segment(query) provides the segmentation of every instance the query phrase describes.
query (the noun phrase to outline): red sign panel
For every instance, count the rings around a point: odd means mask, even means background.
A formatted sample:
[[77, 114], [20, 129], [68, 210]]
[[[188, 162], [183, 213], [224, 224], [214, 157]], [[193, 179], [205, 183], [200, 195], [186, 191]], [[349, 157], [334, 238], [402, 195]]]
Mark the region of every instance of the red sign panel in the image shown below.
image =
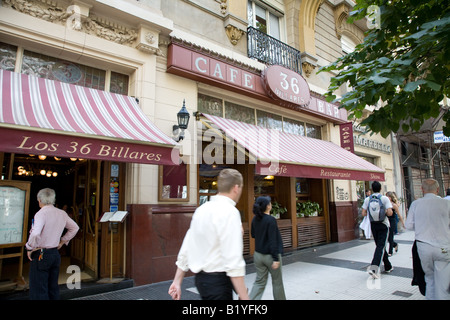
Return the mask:
[[354, 153], [353, 129], [353, 124], [350, 122], [349, 123], [341, 124], [340, 127], [340, 133], [341, 147], [353, 153]]
[[278, 65], [274, 65], [267, 68], [263, 73], [263, 80], [265, 84], [267, 92], [273, 99], [280, 99], [296, 105], [305, 106], [309, 105], [311, 99], [309, 87], [305, 79], [299, 74], [287, 68]]
[[262, 164], [259, 161], [256, 165], [256, 173], [264, 175], [272, 175], [294, 177], [298, 177], [322, 179], [352, 180], [365, 181], [385, 181], [384, 173], [344, 169], [309, 166], [299, 165], [295, 164], [277, 163]]
[[209, 56], [173, 43], [169, 46], [167, 72], [236, 92], [262, 100], [280, 105], [298, 111], [305, 111], [311, 114], [342, 123], [347, 121], [347, 111], [318, 97], [311, 95], [306, 80], [300, 75], [290, 70], [280, 66], [271, 66], [265, 72], [265, 76], [256, 71], [252, 72], [237, 63], [227, 63], [227, 60]]
[[113, 161], [152, 164], [164, 164], [171, 165], [175, 164], [172, 159], [178, 162], [179, 154], [178, 149], [153, 145], [122, 142], [116, 140], [96, 139], [92, 138], [51, 133], [29, 131], [4, 128], [0, 128], [0, 137], [9, 137], [0, 141], [0, 150], [6, 152], [28, 154], [44, 154], [48, 156], [52, 156]]

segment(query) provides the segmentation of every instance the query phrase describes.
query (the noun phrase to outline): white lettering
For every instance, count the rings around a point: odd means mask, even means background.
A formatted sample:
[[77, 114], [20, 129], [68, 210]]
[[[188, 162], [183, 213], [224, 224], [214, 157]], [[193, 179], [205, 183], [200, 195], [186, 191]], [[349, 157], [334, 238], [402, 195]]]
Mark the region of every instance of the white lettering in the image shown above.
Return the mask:
[[205, 73], [208, 71], [205, 69], [201, 69], [199, 65], [199, 61], [200, 61], [204, 62], [205, 66], [207, 64], [207, 60], [206, 59], [202, 57], [198, 57], [195, 61], [195, 66], [199, 72]]
[[253, 89], [253, 84], [251, 82], [253, 79], [252, 75], [248, 74], [244, 74], [244, 86], [249, 87], [247, 88]]
[[215, 69], [213, 75], [215, 77], [217, 77], [223, 80], [224, 80], [222, 73], [222, 71], [220, 67], [220, 65], [218, 62], [215, 67]]
[[234, 83], [238, 73], [238, 70], [232, 68], [228, 69], [230, 70], [230, 82], [233, 82]]

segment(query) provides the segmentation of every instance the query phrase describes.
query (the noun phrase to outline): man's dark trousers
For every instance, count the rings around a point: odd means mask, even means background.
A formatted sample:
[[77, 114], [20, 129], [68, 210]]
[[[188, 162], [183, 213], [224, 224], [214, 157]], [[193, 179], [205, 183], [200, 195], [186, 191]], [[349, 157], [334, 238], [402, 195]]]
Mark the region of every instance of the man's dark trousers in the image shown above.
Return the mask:
[[389, 229], [386, 225], [381, 222], [371, 222], [371, 229], [372, 233], [376, 246], [376, 247], [371, 265], [379, 267], [382, 259], [386, 270], [391, 270], [392, 266], [388, 258], [386, 250], [386, 246], [388, 238], [389, 233]]
[[233, 300], [233, 286], [230, 278], [226, 274], [225, 272], [216, 272], [212, 273], [200, 272], [195, 276], [195, 283], [200, 295], [203, 300]]
[[30, 277], [29, 279], [30, 283], [29, 300], [59, 300], [59, 290], [58, 281], [61, 258], [57, 248], [53, 249], [44, 249], [41, 260], [39, 260], [39, 255], [41, 254], [41, 250], [34, 251], [31, 256], [32, 260], [30, 266]]

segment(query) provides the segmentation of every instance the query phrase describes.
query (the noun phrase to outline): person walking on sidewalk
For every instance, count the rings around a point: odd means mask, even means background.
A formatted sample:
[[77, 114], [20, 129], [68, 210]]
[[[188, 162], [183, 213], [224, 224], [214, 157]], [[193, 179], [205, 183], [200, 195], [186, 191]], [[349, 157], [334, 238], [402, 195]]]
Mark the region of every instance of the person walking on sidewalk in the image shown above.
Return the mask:
[[409, 211], [406, 221], [406, 228], [415, 232], [415, 238], [417, 246], [417, 250], [425, 276], [426, 288], [425, 297], [430, 300], [450, 300], [450, 201], [443, 199], [438, 196], [439, 190], [439, 185], [437, 181], [433, 179], [427, 179], [423, 181], [422, 186], [424, 197], [414, 201], [411, 205]]
[[[32, 227], [26, 247], [28, 257], [31, 262], [30, 267], [29, 283], [30, 287], [29, 296], [30, 300], [59, 300], [59, 292], [58, 281], [61, 258], [58, 250], [65, 244], [67, 245], [70, 240], [75, 236], [79, 229], [78, 225], [69, 217], [65, 211], [54, 207], [56, 195], [53, 189], [46, 188], [39, 191], [37, 195], [37, 199], [39, 203], [40, 210], [35, 214]], [[62, 236], [64, 229], [68, 231]]]
[[261, 300], [268, 278], [268, 273], [270, 272], [272, 279], [273, 295], [275, 300], [286, 300], [282, 276], [281, 257], [283, 248], [282, 239], [277, 224], [276, 219], [269, 214], [272, 208], [270, 196], [261, 196], [256, 199], [253, 208], [253, 212], [255, 216], [252, 221], [251, 228], [251, 234], [255, 241], [255, 251], [253, 256], [256, 269], [256, 278], [251, 291], [250, 296], [250, 300]]
[[405, 227], [403, 219], [401, 217], [400, 208], [399, 210], [398, 202], [397, 198], [394, 192], [387, 192], [386, 195], [389, 199], [392, 205], [392, 210], [393, 214], [390, 216], [388, 218], [390, 224], [388, 242], [389, 240], [389, 248], [388, 253], [391, 257], [395, 248], [395, 252], [398, 252], [398, 245], [399, 244], [394, 241], [394, 237], [397, 233], [398, 235], [397, 225], [400, 220], [401, 222], [403, 227]]
[[233, 300], [233, 287], [241, 300], [248, 300], [248, 292], [244, 281], [245, 271], [245, 262], [243, 258], [243, 242], [242, 225], [239, 210], [235, 207], [241, 195], [243, 186], [243, 177], [236, 169], [224, 169], [219, 174], [217, 183], [218, 189], [218, 194], [212, 197], [210, 201], [197, 208], [193, 215], [190, 227], [185, 236], [176, 262], [177, 270], [173, 281], [168, 292], [174, 300], [179, 300], [181, 296], [181, 285], [186, 273], [189, 269], [195, 273], [195, 283], [202, 300]]
[[371, 196], [366, 198], [362, 207], [362, 216], [369, 215], [372, 233], [376, 246], [371, 264], [368, 269], [368, 273], [375, 279], [379, 278], [381, 261], [383, 261], [385, 272], [389, 273], [394, 269], [388, 258], [388, 255], [386, 251], [386, 244], [388, 240], [390, 223], [389, 222], [388, 217], [392, 215], [392, 205], [389, 198], [380, 194], [381, 188], [381, 184], [377, 181], [372, 182], [372, 189], [373, 193]]

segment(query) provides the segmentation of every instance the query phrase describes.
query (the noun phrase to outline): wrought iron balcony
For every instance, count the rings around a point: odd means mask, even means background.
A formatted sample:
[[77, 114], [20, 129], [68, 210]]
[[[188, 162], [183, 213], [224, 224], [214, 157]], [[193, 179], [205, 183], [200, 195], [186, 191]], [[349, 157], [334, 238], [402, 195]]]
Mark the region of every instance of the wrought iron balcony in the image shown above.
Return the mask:
[[254, 58], [263, 63], [270, 65], [275, 65], [275, 64], [283, 66], [300, 74], [302, 73], [301, 55], [300, 51], [252, 27], [248, 27], [247, 31], [248, 49], [248, 55], [250, 58]]

